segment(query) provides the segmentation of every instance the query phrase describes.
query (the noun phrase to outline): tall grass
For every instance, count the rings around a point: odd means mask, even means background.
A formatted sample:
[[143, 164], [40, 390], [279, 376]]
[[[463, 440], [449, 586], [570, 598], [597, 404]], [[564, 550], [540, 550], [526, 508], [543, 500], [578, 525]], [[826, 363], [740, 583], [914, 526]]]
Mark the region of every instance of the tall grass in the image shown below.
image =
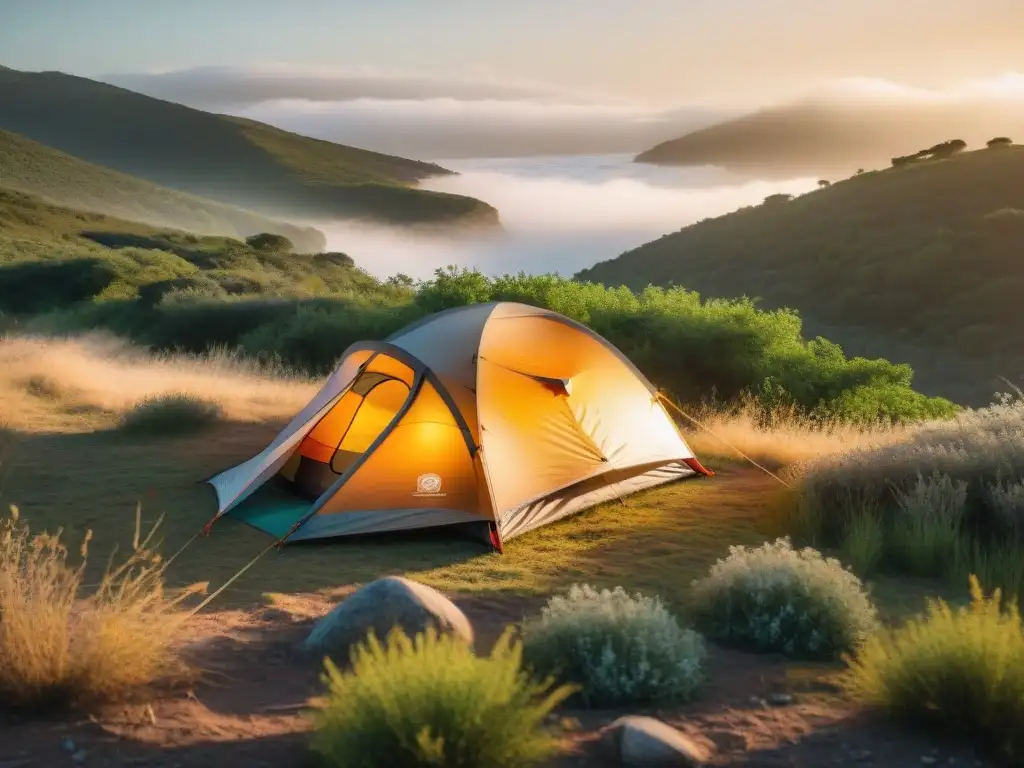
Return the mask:
[[37, 336], [10, 336], [0, 342], [0, 410], [15, 429], [53, 428], [76, 413], [97, 413], [109, 420], [148, 399], [171, 395], [185, 395], [218, 402], [226, 419], [241, 421], [257, 421], [290, 418], [317, 392], [317, 382], [275, 363], [259, 363], [219, 348], [203, 354], [153, 353], [106, 334], [95, 334], [74, 338], [53, 338]]
[[91, 532], [81, 543], [79, 564], [69, 563], [68, 550], [58, 534], [31, 534], [14, 507], [11, 514], [0, 526], [0, 701], [3, 705], [34, 709], [86, 705], [123, 696], [162, 677], [184, 673], [184, 667], [174, 647], [183, 615], [176, 609], [188, 592], [172, 597], [165, 594], [163, 561], [151, 548], [156, 527], [142, 540], [138, 517], [132, 551], [119, 566], [111, 560], [95, 591], [82, 599], [81, 594]]
[[341, 768], [375, 768], [379, 766], [460, 766], [464, 768], [523, 768], [543, 762], [557, 753], [558, 739], [545, 725], [545, 719], [573, 690], [567, 687], [554, 687], [550, 681], [535, 681], [521, 669], [521, 648], [506, 631], [488, 657], [477, 657], [463, 642], [432, 629], [411, 639], [396, 628], [383, 645], [372, 635], [353, 652], [351, 670], [343, 671], [327, 658], [323, 678], [328, 688], [327, 704], [314, 712], [313, 748], [326, 765]]
[[985, 748], [1011, 758], [1016, 766], [1024, 756], [1024, 625], [1015, 604], [1002, 611], [999, 590], [986, 597], [976, 576], [970, 578], [972, 605], [954, 610], [941, 600], [929, 603], [925, 617], [914, 619], [898, 629], [883, 631], [869, 639], [849, 661], [849, 670], [844, 681], [846, 689], [856, 698], [903, 718], [935, 726], [947, 733], [959, 732]]
[[932, 422], [904, 431], [900, 439], [884, 444], [821, 457], [803, 467], [798, 498], [790, 523], [801, 539], [839, 550], [862, 546], [878, 518], [884, 538], [880, 566], [899, 573], [952, 578], [960, 582], [970, 574], [984, 574], [987, 584], [1002, 588], [1004, 594], [1020, 597], [1024, 570], [1024, 491], [1024, 399], [1004, 397], [988, 408], [966, 411], [950, 421]]

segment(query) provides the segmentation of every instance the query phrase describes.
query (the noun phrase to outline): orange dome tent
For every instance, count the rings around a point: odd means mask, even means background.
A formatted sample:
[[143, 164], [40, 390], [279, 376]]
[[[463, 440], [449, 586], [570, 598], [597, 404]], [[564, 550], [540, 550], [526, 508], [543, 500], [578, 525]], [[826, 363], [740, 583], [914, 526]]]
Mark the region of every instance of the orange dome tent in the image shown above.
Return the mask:
[[[552, 311], [515, 303], [498, 302], [454, 308], [428, 317], [379, 342], [358, 342], [349, 348], [318, 394], [259, 455], [210, 479], [219, 499], [216, 519], [227, 513], [282, 539], [299, 540], [442, 526], [474, 528], [500, 550], [503, 541], [604, 501], [684, 477], [711, 474], [701, 466], [659, 400], [655, 389], [618, 349], [590, 329]], [[262, 486], [288, 488], [287, 501], [259, 499]]]

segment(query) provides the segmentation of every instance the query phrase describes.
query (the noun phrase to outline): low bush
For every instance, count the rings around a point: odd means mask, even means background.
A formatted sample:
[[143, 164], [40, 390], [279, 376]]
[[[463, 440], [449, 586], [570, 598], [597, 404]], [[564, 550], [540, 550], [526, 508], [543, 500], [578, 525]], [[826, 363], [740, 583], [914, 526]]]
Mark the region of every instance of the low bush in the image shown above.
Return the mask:
[[587, 585], [576, 585], [564, 596], [552, 597], [538, 619], [527, 623], [524, 636], [526, 662], [533, 668], [579, 686], [584, 705], [602, 707], [629, 704], [679, 701], [691, 698], [701, 681], [706, 652], [701, 637], [691, 630], [683, 629], [657, 598], [628, 594], [621, 588], [598, 591]]
[[153, 533], [140, 542], [138, 526], [131, 555], [119, 566], [109, 566], [95, 592], [79, 601], [90, 533], [81, 545], [82, 564], [72, 565], [59, 535], [31, 534], [12, 507], [12, 515], [0, 525], [0, 704], [32, 710], [91, 704], [119, 697], [160, 678], [185, 671], [173, 645], [182, 621], [177, 606], [184, 595], [172, 598], [165, 595], [163, 562], [150, 548]]
[[794, 549], [787, 538], [755, 548], [731, 546], [729, 556], [712, 566], [708, 575], [692, 584], [692, 610], [698, 627], [709, 636], [722, 642], [765, 652], [780, 652], [796, 658], [832, 659], [852, 650], [875, 628], [876, 612], [860, 580], [837, 560], [825, 557], [813, 548]]
[[120, 429], [128, 434], [146, 436], [162, 436], [189, 433], [208, 428], [223, 418], [223, 410], [218, 403], [208, 401], [193, 395], [176, 393], [167, 395], [154, 396], [142, 400], [123, 414], [120, 423]]
[[960, 733], [986, 748], [1018, 761], [1024, 756], [1024, 626], [1015, 605], [1002, 611], [999, 591], [985, 597], [977, 578], [970, 577], [972, 604], [954, 610], [941, 600], [929, 603], [926, 614], [898, 628], [873, 635], [849, 661], [850, 667], [843, 684], [855, 698], [901, 717], [938, 726], [946, 733]]
[[545, 728], [544, 719], [571, 693], [571, 689], [533, 680], [521, 667], [521, 648], [506, 632], [488, 658], [477, 657], [464, 643], [431, 630], [412, 639], [395, 629], [384, 646], [373, 635], [353, 652], [351, 671], [342, 671], [329, 659], [325, 660], [324, 681], [328, 688], [328, 701], [314, 713], [315, 732], [312, 745], [327, 765], [348, 768], [436, 766], [461, 766], [465, 768], [516, 768], [539, 764], [556, 754], [557, 736]]
[[892, 523], [891, 539], [892, 561], [900, 563], [903, 571], [920, 576], [941, 576], [947, 572], [961, 535], [966, 501], [967, 483], [962, 481], [954, 481], [946, 475], [937, 474], [926, 480], [921, 474], [912, 488], [906, 492], [896, 489], [895, 494], [898, 510]]
[[1021, 597], [1024, 584], [1024, 474], [1024, 399], [1004, 397], [988, 408], [964, 412], [952, 421], [928, 423], [906, 430], [893, 442], [821, 458], [805, 466], [790, 526], [799, 539], [820, 547], [844, 549], [846, 530], [872, 524], [862, 519], [865, 514], [879, 515], [884, 538], [881, 566], [892, 572], [923, 576], [950, 577], [960, 584], [970, 573], [984, 574], [986, 583], [1007, 595]]

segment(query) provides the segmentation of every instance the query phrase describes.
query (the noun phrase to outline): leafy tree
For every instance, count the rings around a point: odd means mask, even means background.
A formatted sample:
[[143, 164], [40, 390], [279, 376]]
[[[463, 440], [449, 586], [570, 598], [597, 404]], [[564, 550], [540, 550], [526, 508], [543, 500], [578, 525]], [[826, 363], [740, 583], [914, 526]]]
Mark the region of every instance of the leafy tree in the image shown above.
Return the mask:
[[1003, 136], [990, 139], [985, 145], [989, 148], [999, 148], [1011, 146], [1013, 142], [1011, 138]]
[[269, 252], [282, 253], [287, 253], [293, 250], [294, 246], [291, 240], [282, 235], [264, 232], [256, 234], [246, 238], [245, 242], [251, 247], [257, 250]]
[[764, 200], [764, 205], [768, 205], [777, 204], [790, 201], [793, 197], [793, 195], [785, 193], [777, 193], [767, 196]]
[[821, 188], [825, 188], [831, 186], [831, 182], [827, 180], [822, 179], [817, 182], [818, 187]]

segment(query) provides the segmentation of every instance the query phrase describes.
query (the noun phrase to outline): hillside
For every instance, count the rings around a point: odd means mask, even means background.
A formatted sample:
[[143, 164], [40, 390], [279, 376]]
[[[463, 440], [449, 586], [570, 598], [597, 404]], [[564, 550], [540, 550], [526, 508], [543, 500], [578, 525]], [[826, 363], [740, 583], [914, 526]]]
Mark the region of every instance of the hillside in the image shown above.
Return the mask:
[[54, 204], [107, 215], [160, 227], [180, 229], [204, 235], [223, 235], [242, 238], [261, 232], [270, 232], [287, 236], [301, 251], [322, 251], [327, 244], [323, 234], [316, 229], [296, 226], [224, 204], [167, 188], [83, 161], [10, 132], [0, 130], [0, 187], [36, 195]]
[[310, 218], [364, 218], [396, 224], [452, 224], [497, 225], [497, 212], [485, 203], [471, 198], [416, 189], [416, 182], [427, 177], [452, 173], [436, 165], [372, 152], [305, 137], [248, 120], [212, 114], [87, 79], [56, 72], [32, 73], [0, 69], [0, 127], [91, 162], [158, 184], [277, 216]]
[[681, 284], [710, 296], [760, 296], [764, 306], [797, 308], [811, 333], [823, 332], [855, 354], [881, 355], [914, 364], [922, 390], [977, 404], [987, 403], [993, 392], [1007, 389], [1000, 376], [1019, 382], [1024, 372], [1024, 317], [1019, 308], [1024, 285], [1024, 147], [1016, 146], [967, 152], [955, 157], [858, 175], [791, 200], [774, 201], [694, 224], [579, 273], [576, 278], [640, 289], [647, 285]]
[[[340, 253], [292, 253], [283, 242], [250, 243], [227, 237], [202, 237], [182, 231], [157, 229], [140, 223], [53, 205], [35, 196], [0, 188], [0, 315], [24, 316], [52, 310], [70, 309], [83, 301], [138, 303], [147, 307], [169, 297], [226, 300], [233, 296], [310, 297], [380, 290], [377, 281], [353, 265], [352, 258]], [[219, 331], [207, 328], [205, 332], [215, 334]]]
[[737, 173], [764, 178], [849, 175], [861, 168], [874, 169], [886, 167], [892, 156], [906, 154], [935, 143], [937, 137], [962, 139], [977, 147], [995, 135], [1024, 131], [1024, 107], [1011, 102], [970, 104], [859, 99], [851, 97], [845, 100], [812, 100], [765, 109], [663, 142], [634, 158], [641, 163], [690, 166], [716, 165]]

